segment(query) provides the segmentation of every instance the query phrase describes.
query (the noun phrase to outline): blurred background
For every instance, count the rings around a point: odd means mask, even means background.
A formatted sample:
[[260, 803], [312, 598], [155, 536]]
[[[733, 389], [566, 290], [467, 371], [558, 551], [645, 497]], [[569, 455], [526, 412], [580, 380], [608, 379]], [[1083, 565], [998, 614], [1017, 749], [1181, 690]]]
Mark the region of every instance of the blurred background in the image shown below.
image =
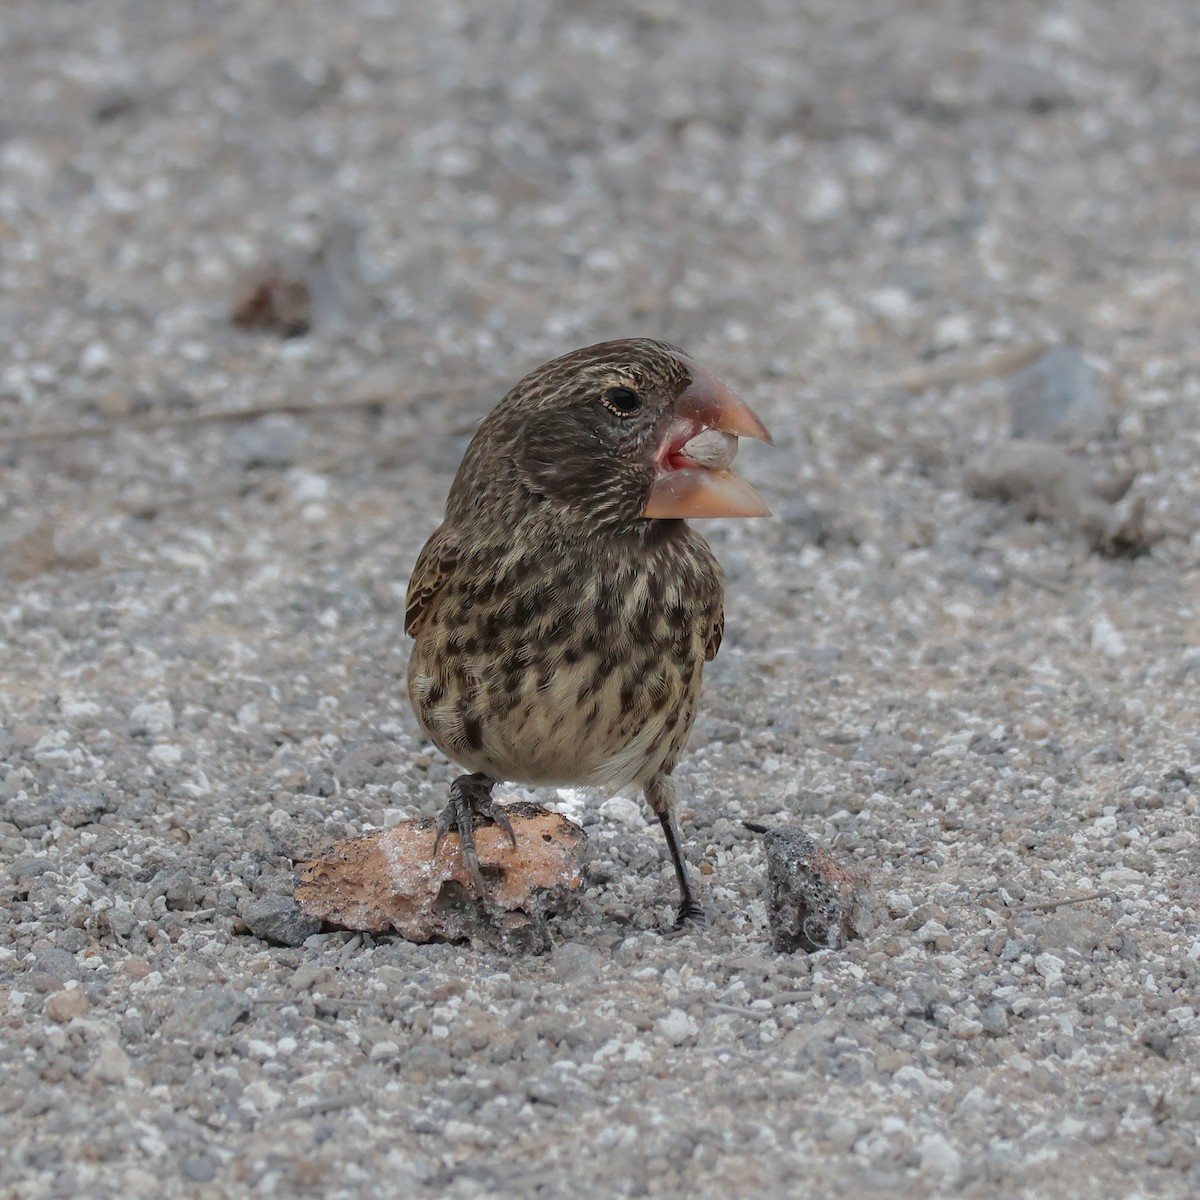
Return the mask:
[[[1085, 0], [1039, 3], [753, 0], [734, 9], [717, 1], [348, 3], [98, 1], [94, 3], [7, 3], [0, 15], [0, 243], [5, 353], [0, 412], [6, 427], [102, 412], [187, 410], [288, 397], [339, 398], [381, 367], [397, 396], [416, 381], [479, 378], [485, 392], [567, 347], [639, 331], [682, 341], [744, 386], [778, 376], [780, 405], [791, 407], [803, 377], [816, 395], [888, 381], [918, 364], [1066, 338], [1128, 371], [1192, 352], [1188, 287], [1197, 259], [1197, 12], [1190, 0], [1155, 0], [1131, 23], [1122, 7]], [[228, 329], [228, 309], [249, 272], [273, 260], [314, 279], [313, 332], [292, 345], [244, 337]]]

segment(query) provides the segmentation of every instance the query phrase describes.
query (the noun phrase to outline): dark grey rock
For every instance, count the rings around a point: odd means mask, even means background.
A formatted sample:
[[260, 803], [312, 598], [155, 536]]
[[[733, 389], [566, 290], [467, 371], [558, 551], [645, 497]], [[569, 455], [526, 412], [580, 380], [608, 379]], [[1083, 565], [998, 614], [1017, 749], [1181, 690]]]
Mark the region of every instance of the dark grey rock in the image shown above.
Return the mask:
[[1037, 952], [1056, 952], [1062, 950], [1071, 950], [1083, 956], [1089, 956], [1115, 930], [1112, 921], [1098, 914], [1083, 908], [1064, 907], [1047, 914], [1042, 927], [1034, 939]]
[[227, 1037], [238, 1023], [250, 1016], [251, 1006], [245, 994], [223, 986], [211, 986], [193, 994], [184, 994], [178, 1001], [173, 1011], [162, 1024], [162, 1037], [167, 1040], [201, 1040]]
[[774, 948], [780, 952], [842, 947], [852, 938], [862, 936], [872, 925], [866, 899], [866, 878], [860, 874], [842, 867], [806, 833], [791, 829], [771, 829], [745, 821], [747, 828], [763, 834], [768, 863], [768, 916]]
[[267, 833], [270, 853], [297, 863], [312, 860], [325, 850], [334, 839], [334, 835], [327, 833], [322, 823], [295, 819], [290, 819], [270, 824]]
[[197, 909], [202, 892], [195, 880], [185, 871], [179, 871], [171, 874], [164, 884], [161, 892], [170, 911], [188, 911]]
[[322, 922], [301, 912], [294, 899], [290, 895], [272, 894], [246, 903], [241, 910], [242, 918], [253, 935], [271, 943], [284, 946], [301, 946], [309, 936], [322, 931]]
[[1007, 1012], [1001, 1004], [988, 1004], [981, 1011], [979, 1019], [983, 1032], [991, 1037], [1000, 1037], [1006, 1035], [1009, 1029]]
[[217, 1171], [217, 1165], [211, 1158], [202, 1155], [185, 1157], [180, 1166], [180, 1171], [184, 1178], [192, 1182], [203, 1183], [212, 1181], [216, 1177]]
[[80, 979], [80, 969], [73, 954], [61, 948], [49, 948], [36, 953], [34, 969], [39, 972], [44, 973], [58, 980]]
[[550, 957], [550, 962], [556, 976], [561, 982], [587, 984], [595, 981], [599, 974], [600, 968], [600, 961], [593, 952], [582, 945], [568, 942], [556, 946]]
[[6, 801], [0, 811], [0, 816], [11, 822], [23, 831], [49, 826], [56, 814], [54, 805], [48, 797], [15, 797]]
[[113, 807], [112, 801], [104, 793], [92, 790], [74, 791], [59, 788], [52, 797], [58, 819], [68, 826], [78, 827], [94, 823]]
[[8, 869], [15, 879], [19, 882], [28, 882], [54, 869], [54, 864], [49, 858], [22, 858], [12, 862]]

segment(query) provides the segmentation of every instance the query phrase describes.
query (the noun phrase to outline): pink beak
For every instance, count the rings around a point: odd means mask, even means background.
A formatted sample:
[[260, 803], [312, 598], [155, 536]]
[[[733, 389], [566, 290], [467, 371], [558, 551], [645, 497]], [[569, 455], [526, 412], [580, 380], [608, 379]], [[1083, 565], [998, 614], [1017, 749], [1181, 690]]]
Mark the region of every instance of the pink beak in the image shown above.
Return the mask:
[[709, 371], [688, 359], [682, 359], [692, 379], [673, 402], [673, 413], [655, 457], [655, 477], [642, 515], [649, 518], [754, 517], [770, 515], [770, 510], [752, 486], [728, 469], [688, 461], [687, 443], [708, 428], [735, 437], [747, 437], [771, 443], [770, 433], [750, 407]]

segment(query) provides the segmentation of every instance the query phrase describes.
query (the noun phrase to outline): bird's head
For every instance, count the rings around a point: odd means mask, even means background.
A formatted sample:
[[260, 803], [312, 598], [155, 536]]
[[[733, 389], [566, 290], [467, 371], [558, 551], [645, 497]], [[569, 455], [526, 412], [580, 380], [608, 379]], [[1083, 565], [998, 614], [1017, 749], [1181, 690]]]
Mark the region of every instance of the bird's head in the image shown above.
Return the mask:
[[463, 466], [476, 459], [471, 475], [486, 472], [489, 452], [507, 459], [516, 482], [532, 496], [562, 507], [567, 515], [595, 525], [628, 524], [661, 518], [765, 516], [770, 511], [752, 487], [729, 469], [740, 436], [771, 441], [765, 426], [746, 404], [712, 374], [675, 346], [647, 339], [630, 339], [593, 345], [551, 361], [520, 380], [482, 426]]

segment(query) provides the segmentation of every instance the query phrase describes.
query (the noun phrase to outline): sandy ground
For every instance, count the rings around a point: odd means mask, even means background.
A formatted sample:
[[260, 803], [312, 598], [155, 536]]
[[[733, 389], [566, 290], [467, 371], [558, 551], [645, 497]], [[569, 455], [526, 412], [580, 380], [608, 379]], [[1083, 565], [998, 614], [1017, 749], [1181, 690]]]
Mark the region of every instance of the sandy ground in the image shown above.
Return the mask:
[[[0, 1195], [32, 1197], [486, 1196], [1183, 1197], [1200, 1193], [1200, 928], [1196, 818], [1200, 786], [1200, 341], [1200, 12], [1193, 0], [984, 4], [879, 0], [358, 3], [9, 0], [0, 19]], [[436, 811], [451, 767], [421, 739], [404, 697], [403, 589], [474, 423], [522, 372], [562, 350], [632, 332], [674, 339], [739, 388], [776, 434], [738, 460], [776, 509], [773, 520], [711, 526], [729, 577], [727, 633], [679, 779], [690, 855], [714, 918], [706, 931], [666, 939], [674, 887], [661, 836], [632, 801], [541, 794], [588, 828], [592, 885], [541, 957], [332, 933], [260, 917], [294, 886], [295, 863], [339, 837]], [[763, 845], [742, 820], [800, 827], [872, 879], [878, 926], [842, 951], [775, 955], [765, 921]], [[270, 260], [305, 277], [313, 294], [312, 332], [290, 340], [229, 325], [245, 276]], [[1039, 376], [1013, 376], [1051, 345], [1064, 349]], [[1014, 419], [1052, 447], [1009, 444]]]

